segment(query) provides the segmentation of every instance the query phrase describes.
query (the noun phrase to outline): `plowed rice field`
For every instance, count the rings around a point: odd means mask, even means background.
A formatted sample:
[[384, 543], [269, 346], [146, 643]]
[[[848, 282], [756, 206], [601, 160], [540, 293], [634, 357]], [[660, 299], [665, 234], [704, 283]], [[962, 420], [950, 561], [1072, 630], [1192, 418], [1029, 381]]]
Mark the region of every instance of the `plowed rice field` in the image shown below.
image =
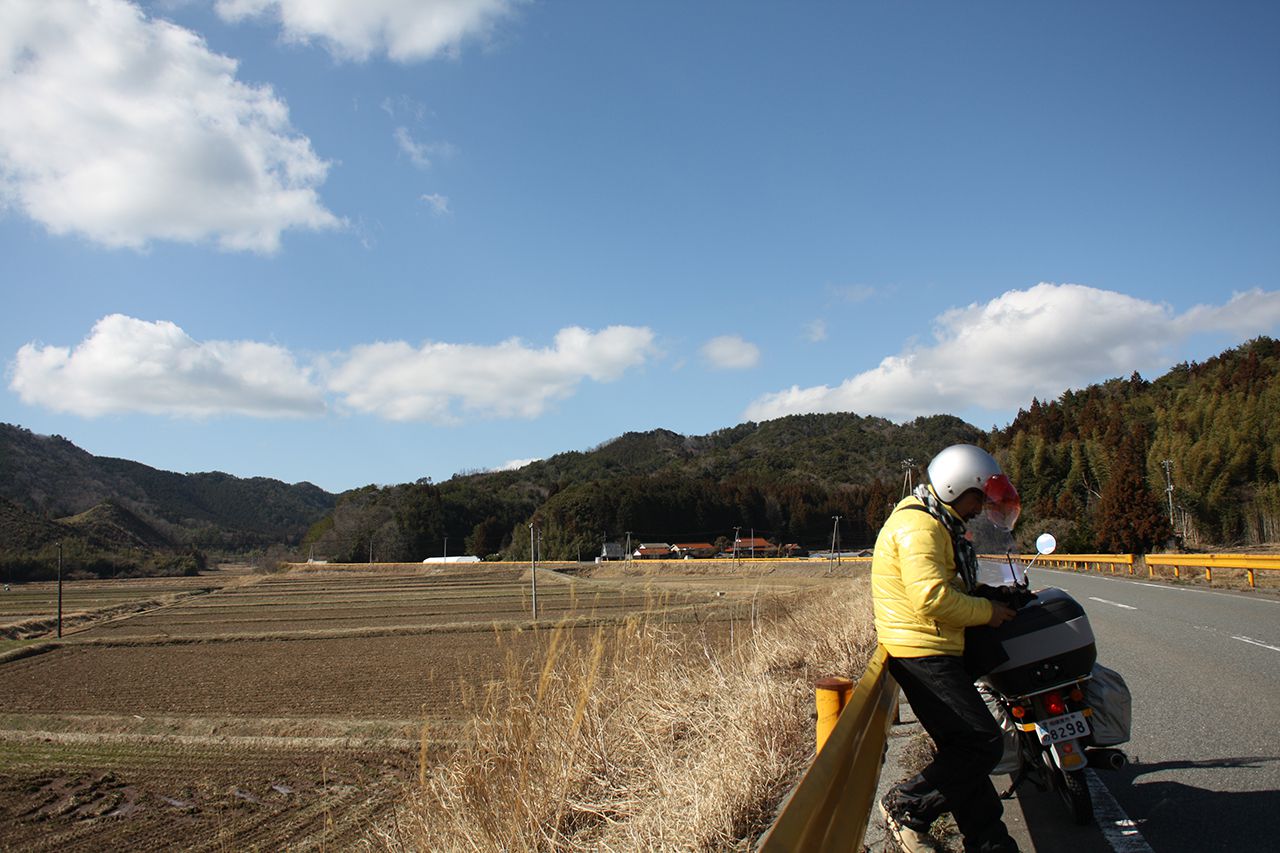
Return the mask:
[[[760, 577], [690, 577], [688, 584], [642, 577], [581, 578], [549, 571], [539, 571], [539, 623], [532, 623], [528, 569], [514, 566], [410, 566], [342, 567], [236, 578], [234, 582], [150, 581], [117, 590], [98, 582], [79, 596], [112, 607], [124, 600], [156, 603], [123, 616], [115, 608], [32, 656], [0, 662], [0, 849], [64, 850], [139, 849], [348, 849], [368, 844], [370, 829], [417, 775], [419, 761], [440, 755], [487, 683], [535, 672], [549, 626], [566, 621], [570, 638], [585, 642], [596, 630], [643, 611], [699, 632], [711, 643], [723, 642], [734, 622], [760, 606]], [[769, 586], [773, 594], [814, 582], [810, 572]], [[44, 589], [25, 591], [29, 601], [48, 594]], [[32, 610], [24, 602], [9, 612], [15, 616]]]

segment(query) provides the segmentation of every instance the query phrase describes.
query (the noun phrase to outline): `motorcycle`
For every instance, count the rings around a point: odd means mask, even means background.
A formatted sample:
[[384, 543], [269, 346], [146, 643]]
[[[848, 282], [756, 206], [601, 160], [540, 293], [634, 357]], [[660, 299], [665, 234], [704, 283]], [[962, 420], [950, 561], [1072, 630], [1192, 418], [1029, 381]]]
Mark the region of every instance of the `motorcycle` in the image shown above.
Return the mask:
[[[1016, 609], [1015, 618], [981, 638], [978, 645], [988, 648], [988, 666], [1000, 658], [976, 683], [1005, 734], [1005, 755], [992, 773], [1012, 773], [1012, 784], [1000, 795], [1007, 800], [1029, 778], [1039, 789], [1056, 791], [1078, 825], [1092, 822], [1094, 809], [1084, 769], [1090, 766], [1118, 771], [1127, 763], [1127, 756], [1114, 746], [1129, 739], [1129, 694], [1118, 674], [1097, 665], [1094, 637], [1085, 610], [1065, 591], [1051, 587], [1031, 592], [1025, 569], [1020, 580], [1010, 557], [1011, 585], [985, 589], [985, 594]], [[1038, 554], [1050, 553], [1057, 545], [1050, 534], [1044, 534], [1037, 543]]]

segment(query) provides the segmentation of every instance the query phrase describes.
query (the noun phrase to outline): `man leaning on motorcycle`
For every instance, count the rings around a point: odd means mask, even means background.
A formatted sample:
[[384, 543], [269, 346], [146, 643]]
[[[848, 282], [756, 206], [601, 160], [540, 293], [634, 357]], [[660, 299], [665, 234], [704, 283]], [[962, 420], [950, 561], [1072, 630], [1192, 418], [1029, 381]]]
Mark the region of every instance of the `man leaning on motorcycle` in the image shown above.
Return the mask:
[[972, 544], [965, 536], [967, 522], [984, 512], [998, 526], [1011, 530], [1020, 508], [1017, 493], [992, 456], [976, 446], [960, 444], [943, 449], [928, 465], [928, 481], [899, 503], [877, 536], [872, 565], [872, 590], [878, 642], [888, 651], [888, 667], [937, 749], [933, 760], [918, 774], [892, 786], [880, 804], [891, 833], [907, 851], [934, 849], [927, 830], [942, 813], [951, 812], [964, 839], [965, 853], [1016, 853], [1018, 848], [1002, 821], [1002, 805], [988, 774], [1002, 756], [1001, 729], [988, 710], [964, 664], [965, 628], [980, 626], [997, 627], [1015, 616], [1008, 605], [977, 595], [977, 558]]

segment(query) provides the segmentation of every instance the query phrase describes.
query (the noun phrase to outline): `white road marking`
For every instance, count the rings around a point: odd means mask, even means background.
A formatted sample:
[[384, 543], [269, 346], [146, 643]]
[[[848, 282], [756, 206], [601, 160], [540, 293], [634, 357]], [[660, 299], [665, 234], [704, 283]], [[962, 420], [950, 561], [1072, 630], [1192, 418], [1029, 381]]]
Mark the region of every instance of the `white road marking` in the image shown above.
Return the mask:
[[1092, 769], [1086, 769], [1085, 774], [1093, 805], [1095, 819], [1106, 841], [1116, 853], [1154, 853], [1141, 834], [1133, 820], [1128, 817], [1114, 797]]
[[1128, 610], [1138, 610], [1136, 607], [1100, 598], [1090, 596], [1090, 600], [1095, 601], [1117, 607]]
[[1280, 647], [1268, 644], [1243, 636], [1233, 636], [1232, 639], [1233, 639], [1275, 651], [1280, 652]]

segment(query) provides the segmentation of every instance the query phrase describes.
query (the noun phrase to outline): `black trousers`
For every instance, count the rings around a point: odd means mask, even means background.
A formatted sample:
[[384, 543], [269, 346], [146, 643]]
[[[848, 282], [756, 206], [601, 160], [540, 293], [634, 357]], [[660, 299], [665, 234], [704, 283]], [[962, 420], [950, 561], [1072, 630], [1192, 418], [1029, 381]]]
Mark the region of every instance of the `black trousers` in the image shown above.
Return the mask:
[[988, 774], [1002, 756], [1001, 731], [964, 668], [962, 657], [941, 655], [916, 658], [889, 658], [888, 665], [920, 722], [936, 744], [936, 758], [917, 775], [894, 786], [886, 797], [895, 812], [901, 810], [911, 823], [927, 825], [944, 812], [951, 812], [962, 835], [967, 853], [992, 853], [1017, 850], [1001, 819], [1003, 808]]

